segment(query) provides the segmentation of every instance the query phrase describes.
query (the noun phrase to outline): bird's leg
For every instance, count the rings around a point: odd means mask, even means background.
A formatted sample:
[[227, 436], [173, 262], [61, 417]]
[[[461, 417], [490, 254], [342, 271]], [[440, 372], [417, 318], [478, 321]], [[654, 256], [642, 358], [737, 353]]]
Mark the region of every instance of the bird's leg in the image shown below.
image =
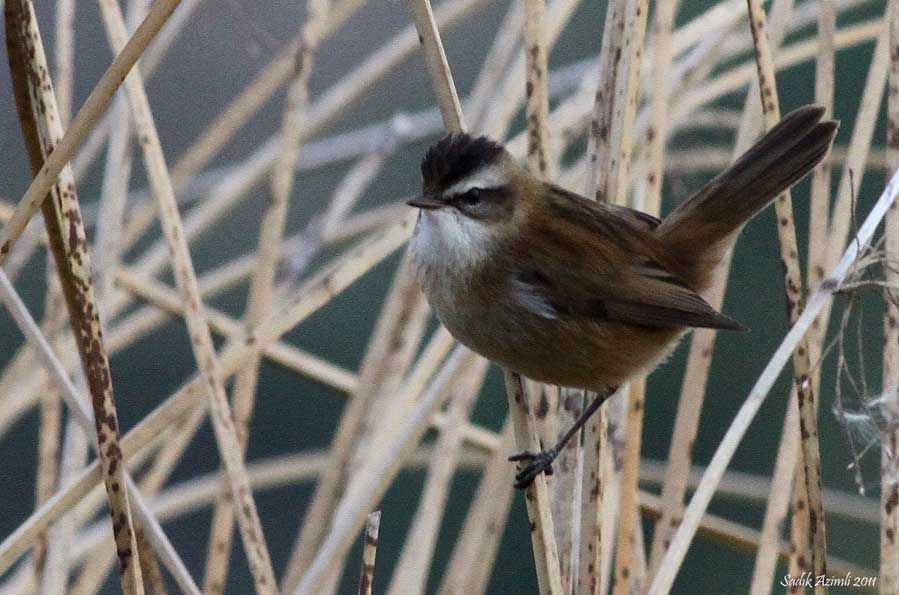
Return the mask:
[[527, 451], [510, 456], [508, 460], [515, 462], [529, 461], [529, 464], [516, 474], [514, 486], [519, 489], [526, 489], [540, 473], [553, 474], [552, 463], [569, 441], [586, 423], [605, 401], [617, 391], [618, 386], [609, 386], [603, 392], [597, 393], [594, 399], [560, 440], [552, 448], [536, 453]]

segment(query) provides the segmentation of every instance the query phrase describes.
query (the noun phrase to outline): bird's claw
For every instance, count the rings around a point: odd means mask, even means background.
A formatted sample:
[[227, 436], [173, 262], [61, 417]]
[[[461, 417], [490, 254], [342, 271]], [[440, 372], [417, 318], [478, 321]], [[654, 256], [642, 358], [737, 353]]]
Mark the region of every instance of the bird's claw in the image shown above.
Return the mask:
[[508, 460], [515, 462], [530, 462], [516, 474], [515, 479], [514, 487], [518, 489], [526, 489], [541, 472], [551, 476], [553, 472], [552, 464], [559, 453], [553, 449], [549, 449], [536, 453], [526, 451], [510, 456]]

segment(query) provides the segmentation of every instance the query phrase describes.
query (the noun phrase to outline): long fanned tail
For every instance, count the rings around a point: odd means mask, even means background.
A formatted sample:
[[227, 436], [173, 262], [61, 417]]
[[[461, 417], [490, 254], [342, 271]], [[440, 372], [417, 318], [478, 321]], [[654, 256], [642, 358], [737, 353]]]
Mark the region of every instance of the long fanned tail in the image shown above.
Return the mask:
[[742, 226], [771, 203], [774, 199], [808, 174], [827, 155], [838, 127], [835, 121], [821, 121], [825, 109], [815, 106], [806, 106], [790, 113], [731, 165], [665, 218], [656, 230], [661, 240], [690, 269], [688, 262], [705, 261], [719, 258]]

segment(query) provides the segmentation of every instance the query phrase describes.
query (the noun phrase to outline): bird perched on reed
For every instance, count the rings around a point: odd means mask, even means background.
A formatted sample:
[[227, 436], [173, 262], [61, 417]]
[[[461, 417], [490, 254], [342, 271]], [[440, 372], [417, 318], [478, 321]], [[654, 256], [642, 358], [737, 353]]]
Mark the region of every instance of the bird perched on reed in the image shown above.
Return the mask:
[[411, 243], [413, 267], [431, 307], [454, 337], [474, 351], [511, 370], [541, 382], [593, 391], [598, 395], [557, 445], [540, 453], [524, 452], [510, 459], [530, 463], [516, 475], [516, 487], [525, 487], [541, 472], [551, 472], [551, 464], [561, 448], [622, 383], [654, 369], [690, 327], [741, 330], [743, 326], [713, 309], [703, 297], [720, 273], [720, 263], [746, 223], [809, 172], [827, 155], [839, 124], [822, 120], [824, 109], [808, 105], [789, 114], [737, 160], [662, 220], [630, 208], [592, 201], [532, 175], [513, 158], [503, 146], [487, 138], [458, 133], [448, 135], [431, 147], [422, 162], [423, 193], [407, 203], [422, 210]]

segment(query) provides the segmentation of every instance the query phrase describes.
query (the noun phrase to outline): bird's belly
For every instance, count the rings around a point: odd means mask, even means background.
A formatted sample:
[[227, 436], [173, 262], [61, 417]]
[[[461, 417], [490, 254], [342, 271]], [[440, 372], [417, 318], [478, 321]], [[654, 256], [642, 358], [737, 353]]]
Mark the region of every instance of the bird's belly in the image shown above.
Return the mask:
[[649, 372], [673, 349], [684, 330], [651, 328], [606, 321], [595, 321], [548, 319], [519, 310], [507, 304], [488, 303], [474, 304], [457, 296], [452, 300], [443, 300], [437, 296], [430, 301], [441, 321], [454, 337], [474, 351], [505, 367], [537, 381], [570, 387], [598, 390], [625, 382], [639, 374]]

